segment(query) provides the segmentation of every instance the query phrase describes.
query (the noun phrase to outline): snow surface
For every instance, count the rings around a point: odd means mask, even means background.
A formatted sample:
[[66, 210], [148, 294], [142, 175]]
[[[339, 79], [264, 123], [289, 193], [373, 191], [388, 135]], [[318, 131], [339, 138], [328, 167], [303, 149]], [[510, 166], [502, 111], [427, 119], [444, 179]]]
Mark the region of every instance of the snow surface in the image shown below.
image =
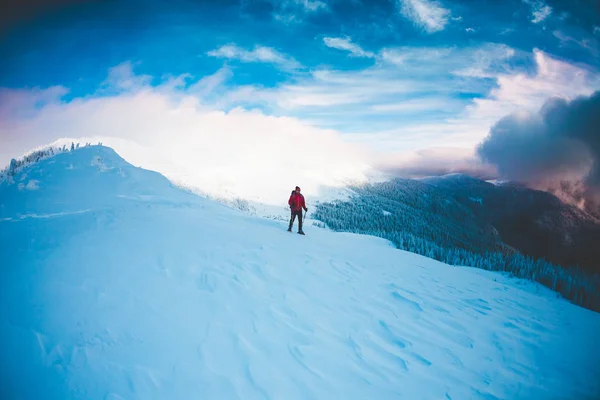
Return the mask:
[[0, 397], [26, 399], [490, 399], [532, 399], [599, 398], [600, 314], [575, 306], [541, 286], [483, 270], [449, 266], [421, 256], [395, 249], [384, 239], [306, 227], [307, 237], [285, 232], [285, 222], [255, 217], [175, 188], [162, 175], [130, 166], [108, 148], [94, 146], [55, 156], [23, 170], [13, 181], [36, 181], [37, 190], [19, 190], [17, 183], [0, 183], [0, 332]]

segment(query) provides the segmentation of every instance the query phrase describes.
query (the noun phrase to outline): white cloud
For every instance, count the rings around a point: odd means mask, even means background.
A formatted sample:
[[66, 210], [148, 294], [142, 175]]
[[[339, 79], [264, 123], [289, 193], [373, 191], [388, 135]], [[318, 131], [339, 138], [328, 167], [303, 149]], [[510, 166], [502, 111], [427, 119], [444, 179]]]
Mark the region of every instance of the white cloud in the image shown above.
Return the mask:
[[556, 96], [572, 98], [583, 95], [589, 96], [595, 91], [600, 89], [600, 74], [596, 71], [555, 59], [548, 54], [536, 49], [533, 54], [537, 69], [536, 74], [514, 73], [503, 73], [496, 76], [497, 87], [491, 90], [486, 98], [474, 99], [472, 104], [466, 108], [464, 113], [458, 121], [468, 122], [473, 126], [480, 126], [479, 133], [472, 135], [472, 144], [480, 141], [482, 137], [497, 120], [509, 114], [519, 111], [534, 111], [540, 108], [548, 98]]
[[[464, 105], [452, 101], [451, 96], [458, 90], [469, 90], [465, 81], [443, 84], [433, 82], [439, 89], [430, 89], [441, 96], [432, 100], [417, 96], [428, 88], [420, 82], [413, 81], [413, 88], [401, 95], [415, 97], [407, 101], [391, 101], [383, 94], [371, 98], [373, 105], [367, 108], [369, 112], [387, 113], [391, 115], [401, 112], [401, 116], [392, 120], [393, 126], [379, 126], [379, 119], [369, 121], [370, 126], [363, 126], [353, 134], [344, 136], [361, 146], [374, 148], [382, 152], [394, 151], [402, 154], [432, 147], [437, 147], [442, 143], [451, 143], [455, 146], [470, 149], [477, 145], [488, 133], [490, 128], [498, 119], [519, 110], [536, 110], [551, 96], [561, 96], [572, 98], [581, 95], [589, 95], [600, 88], [600, 73], [592, 69], [558, 60], [543, 52], [536, 50], [533, 55], [537, 69], [535, 73], [529, 74], [504, 68], [499, 71], [475, 69], [471, 75], [482, 75], [495, 81], [495, 86], [485, 97], [477, 98]], [[337, 115], [338, 119], [348, 121], [355, 125], [366, 118], [365, 107], [359, 103], [356, 109]], [[489, 57], [491, 53], [503, 58], [503, 52], [500, 48], [482, 57], [482, 65], [487, 63], [495, 66], [498, 62]], [[412, 108], [416, 111], [434, 110], [423, 117], [416, 117], [416, 113], [402, 112]], [[389, 75], [384, 79], [382, 74], [382, 82], [395, 83]], [[451, 71], [447, 64], [437, 66]], [[470, 75], [465, 73], [465, 79], [472, 79]], [[445, 96], [441, 90], [450, 90]], [[445, 114], [449, 109], [453, 111], [450, 115]], [[333, 94], [336, 90], [330, 89], [328, 93]], [[438, 112], [434, 109], [438, 100]], [[431, 57], [432, 53], [428, 51], [427, 57]], [[408, 60], [414, 59], [414, 54]]]
[[461, 173], [479, 177], [482, 179], [488, 179], [497, 175], [494, 168], [481, 162], [473, 149], [453, 146], [447, 146], [445, 147], [433, 147], [412, 151], [408, 151], [387, 155], [380, 158], [376, 163], [376, 167], [394, 176], [398, 176], [412, 178], [420, 178], [430, 176], [435, 176], [453, 173]]
[[[506, 46], [490, 44], [471, 49], [402, 47], [384, 50], [377, 54], [377, 63], [363, 70], [341, 71], [322, 69], [295, 77], [294, 81], [269, 88], [254, 86], [230, 87], [228, 83], [232, 73], [227, 67], [188, 85], [189, 76], [171, 78], [165, 83], [152, 87], [142, 80], [133, 85], [111, 82], [121, 91], [65, 102], [61, 99], [67, 91], [63, 86], [39, 90], [0, 90], [0, 165], [34, 147], [61, 137], [102, 137], [105, 144], [112, 145], [134, 164], [157, 170], [172, 178], [218, 194], [228, 193], [273, 201], [290, 181], [299, 182], [308, 193], [316, 193], [317, 188], [352, 179], [362, 179], [374, 160], [397, 160], [397, 168], [405, 171], [427, 159], [413, 154], [431, 154], [422, 151], [448, 143], [463, 151], [437, 153], [445, 166], [455, 169], [480, 167], [458, 162], [486, 136], [491, 126], [500, 118], [517, 110], [537, 110], [548, 97], [588, 95], [600, 88], [600, 74], [597, 70], [559, 60], [539, 50], [534, 51], [535, 73], [514, 70], [509, 61], [516, 51]], [[482, 94], [469, 103], [455, 95], [461, 92]], [[135, 81], [139, 78], [121, 67], [123, 80]], [[262, 105], [265, 112], [247, 110], [257, 104]], [[492, 89], [484, 93], [481, 86], [482, 78]], [[529, 54], [517, 53], [518, 58]]]
[[[362, 107], [362, 112], [370, 110], [382, 111], [388, 104], [403, 102], [410, 98], [416, 101], [423, 97], [423, 92], [438, 92], [440, 100], [443, 94], [449, 94], [459, 88], [466, 88], [466, 82], [456, 80], [454, 75], [470, 78], [477, 78], [493, 76], [492, 66], [499, 69], [503, 61], [514, 55], [514, 50], [504, 45], [490, 44], [471, 49], [463, 49], [439, 47], [430, 48], [422, 47], [404, 47], [384, 49], [377, 55], [378, 61], [377, 65], [363, 70], [353, 71], [341, 71], [324, 69], [313, 71], [311, 75], [293, 84], [282, 85], [275, 90], [269, 90], [269, 97], [287, 110], [300, 107], [329, 107], [352, 104], [372, 105], [376, 107]], [[377, 108], [382, 103], [384, 108]]]
[[272, 14], [275, 19], [285, 24], [300, 23], [304, 20], [305, 15], [310, 15], [322, 11], [328, 10], [328, 6], [325, 2], [318, 0], [271, 0], [274, 10]]
[[301, 20], [298, 16], [294, 14], [276, 13], [274, 15], [274, 19], [284, 24], [289, 25], [293, 23], [297, 23], [301, 22]]
[[[357, 105], [377, 101], [377, 99], [387, 95], [407, 94], [415, 90], [414, 84], [407, 80], [386, 81], [386, 77], [391, 78], [387, 71], [353, 72], [318, 70], [313, 72], [312, 76], [303, 81], [293, 84], [283, 85], [274, 89], [268, 89], [265, 94], [265, 98], [276, 103], [277, 106], [289, 111], [310, 108], [334, 107], [344, 105], [356, 104]], [[435, 85], [431, 83], [430, 88], [434, 89]]]
[[473, 28], [469, 28], [471, 27], [465, 29], [465, 31], [469, 33], [474, 33], [476, 30]]
[[209, 96], [212, 93], [219, 87], [225, 83], [229, 79], [233, 76], [232, 72], [228, 67], [223, 67], [213, 74], [205, 76], [190, 86], [189, 91], [200, 96], [205, 97]]
[[254, 62], [271, 63], [286, 69], [296, 69], [302, 66], [294, 59], [283, 54], [272, 48], [258, 45], [251, 50], [246, 50], [233, 44], [229, 44], [208, 52], [207, 54], [213, 57], [229, 59], [236, 59], [245, 62]]
[[411, 113], [427, 111], [433, 111], [448, 107], [451, 102], [446, 98], [419, 98], [417, 99], [410, 99], [403, 101], [386, 103], [376, 104], [371, 106], [370, 109], [375, 112], [388, 113]]
[[417, 63], [427, 67], [428, 63], [439, 62], [444, 58], [450, 55], [455, 49], [448, 47], [397, 47], [399, 48], [383, 49], [380, 54], [380, 57], [383, 61], [395, 64], [401, 66]]
[[552, 14], [552, 8], [546, 4], [543, 0], [521, 0], [526, 4], [530, 6], [532, 11], [532, 22], [537, 24], [543, 21]]
[[371, 52], [363, 50], [360, 46], [352, 42], [350, 38], [330, 37], [325, 37], [323, 40], [326, 46], [333, 48], [350, 52], [351, 56], [372, 58], [376, 55]]
[[10, 117], [28, 117], [36, 107], [42, 107], [60, 102], [61, 98], [65, 96], [70, 90], [62, 86], [53, 86], [46, 89], [35, 88], [31, 89], [14, 89], [0, 88], [0, 133], [2, 133], [2, 128], [5, 127]]
[[595, 26], [593, 30], [593, 33], [596, 35], [600, 35], [600, 26]]
[[498, 70], [506, 71], [510, 68], [507, 63], [516, 53], [514, 49], [508, 46], [500, 44], [488, 44], [468, 52], [469, 62], [464, 66], [459, 66], [458, 69], [453, 69], [452, 73], [459, 76], [475, 78], [493, 78], [498, 75]]
[[401, 5], [401, 12], [405, 17], [409, 19], [417, 26], [423, 29], [428, 33], [432, 33], [443, 30], [447, 24], [450, 17], [450, 11], [442, 6], [440, 3], [434, 0], [399, 0]]
[[288, 2], [292, 2], [300, 5], [307, 11], [313, 12], [318, 10], [327, 8], [327, 6], [324, 2], [317, 0], [287, 0]]
[[589, 51], [593, 56], [598, 56], [599, 52], [599, 48], [598, 43], [594, 38], [588, 38], [580, 40], [566, 34], [558, 30], [553, 31], [553, 35], [560, 41], [563, 46], [567, 45], [571, 43], [583, 48]]
[[545, 5], [540, 8], [534, 10], [533, 13], [533, 17], [532, 22], [534, 23], [538, 23], [546, 19], [552, 12], [552, 8], [546, 5]]
[[[235, 105], [259, 104], [270, 112], [293, 116], [320, 126], [337, 129], [345, 133], [364, 134], [367, 139], [362, 145], [378, 147], [383, 149], [412, 150], [437, 145], [440, 140], [448, 140], [457, 145], [468, 147], [475, 146], [487, 133], [491, 125], [498, 119], [520, 108], [537, 109], [549, 96], [589, 94], [600, 87], [600, 74], [592, 69], [553, 59], [550, 55], [536, 50], [534, 59], [537, 70], [533, 75], [514, 68], [513, 57], [522, 59], [531, 55], [503, 45], [486, 44], [472, 48], [448, 48], [402, 47], [381, 50], [377, 55], [377, 63], [363, 70], [343, 71], [320, 69], [296, 78], [293, 82], [270, 88], [246, 86], [227, 93], [223, 98], [225, 102], [235, 100]], [[455, 95], [462, 92], [481, 94], [470, 101]]]
[[128, 61], [109, 69], [108, 78], [100, 85], [104, 88], [107, 88], [121, 90], [133, 90], [142, 87], [151, 83], [153, 77], [146, 75], [135, 75], [133, 72], [133, 64]]
[[[276, 114], [294, 116], [320, 126], [338, 129], [345, 132], [369, 131], [374, 133], [400, 127], [396, 134], [397, 139], [406, 137], [402, 129], [414, 125], [426, 126], [442, 122], [450, 116], [455, 115], [468, 103], [467, 99], [455, 96], [461, 92], [476, 93], [482, 91], [481, 79], [485, 78], [488, 82], [502, 72], [508, 71], [507, 60], [514, 54], [514, 50], [504, 45], [489, 44], [466, 49], [454, 48], [443, 48], [405, 47], [386, 49], [377, 54], [377, 63], [365, 69], [344, 71], [325, 69], [317, 69], [308, 74], [295, 77], [294, 81], [270, 88], [255, 86], [245, 86], [236, 88], [224, 95], [219, 107], [227, 108], [235, 105], [260, 107]], [[409, 109], [416, 111], [410, 114]], [[398, 118], [400, 112], [403, 116]]]
[[[258, 111], [248, 111], [238, 108], [225, 112], [209, 107], [200, 96], [187, 90], [145, 85], [115, 94], [79, 98], [68, 102], [56, 100], [54, 90], [32, 92], [5, 90], [4, 97], [8, 102], [0, 102], [0, 110], [12, 104], [11, 99], [21, 97], [21, 107], [29, 106], [30, 112], [20, 115], [4, 114], [9, 117], [0, 121], [0, 164], [7, 164], [11, 157], [16, 157], [35, 147], [66, 137], [84, 140], [91, 138], [113, 147], [132, 164], [161, 172], [171, 179], [211, 194], [225, 197], [238, 196], [248, 200], [255, 200], [273, 204], [285, 204], [290, 190], [298, 183], [308, 195], [314, 195], [327, 186], [339, 185], [345, 181], [363, 179], [368, 169], [361, 150], [344, 142], [342, 136], [336, 131], [313, 127], [295, 118], [270, 116]], [[42, 98], [52, 99], [44, 106], [36, 106], [36, 100]], [[206, 94], [212, 85], [203, 85]]]

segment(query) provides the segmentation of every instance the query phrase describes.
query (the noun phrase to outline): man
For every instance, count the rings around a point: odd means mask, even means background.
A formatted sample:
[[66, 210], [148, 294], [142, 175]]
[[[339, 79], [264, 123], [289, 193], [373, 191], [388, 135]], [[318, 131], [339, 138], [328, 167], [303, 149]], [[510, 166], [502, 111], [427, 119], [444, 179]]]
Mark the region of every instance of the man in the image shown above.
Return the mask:
[[291, 232], [293, 224], [295, 220], [296, 216], [298, 216], [298, 234], [304, 235], [302, 228], [302, 209], [307, 210], [304, 197], [301, 193], [300, 187], [296, 186], [294, 191], [292, 191], [291, 195], [288, 201], [290, 207], [291, 213], [291, 217], [289, 225], [288, 232]]

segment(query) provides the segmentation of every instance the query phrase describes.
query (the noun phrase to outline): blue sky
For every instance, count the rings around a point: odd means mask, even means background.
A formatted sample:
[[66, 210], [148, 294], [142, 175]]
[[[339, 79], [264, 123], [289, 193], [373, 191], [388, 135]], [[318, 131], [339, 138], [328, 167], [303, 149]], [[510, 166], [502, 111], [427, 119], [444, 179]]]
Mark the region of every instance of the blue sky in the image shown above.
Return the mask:
[[[599, 61], [600, 13], [592, 1], [545, 2], [541, 0], [471, 1], [392, 0], [380, 1], [338, 0], [329, 2], [316, 0], [250, 1], [177, 1], [58, 2], [54, 8], [48, 6], [37, 13], [20, 12], [7, 22], [0, 49], [2, 54], [0, 85], [11, 87], [62, 85], [71, 88], [73, 96], [91, 93], [104, 78], [108, 69], [125, 61], [139, 62], [136, 72], [156, 77], [189, 73], [200, 76], [215, 72], [223, 62], [206, 54], [223, 45], [234, 44], [246, 50], [258, 45], [271, 48], [301, 64], [298, 73], [325, 67], [346, 70], [359, 70], [371, 66], [375, 60], [367, 57], [349, 57], [350, 53], [328, 47], [323, 38], [347, 38], [365, 51], [375, 53], [388, 47], [440, 47], [475, 48], [488, 43], [503, 44], [528, 54], [534, 47], [564, 59], [596, 65]], [[242, 65], [233, 78], [232, 84], [258, 83], [270, 87], [291, 79], [290, 73], [283, 73], [267, 62]], [[527, 60], [518, 59], [512, 65], [527, 68]]]
[[[58, 137], [30, 132], [31, 119], [38, 118], [39, 127], [58, 126], [70, 136], [85, 135], [74, 130], [94, 130], [75, 122], [59, 121], [67, 108], [95, 100], [142, 93], [167, 94], [170, 99], [191, 96], [205, 108], [227, 112], [238, 108], [264, 116], [288, 118], [339, 135], [342, 141], [371, 149], [388, 169], [424, 168], [427, 162], [442, 164], [441, 170], [468, 169], [473, 150], [489, 131], [490, 126], [505, 115], [522, 110], [535, 111], [548, 97], [589, 95], [600, 87], [600, 6], [595, 1], [508, 0], [504, 1], [456, 0], [360, 0], [114, 1], [61, 1], [42, 7], [30, 6], [16, 9], [1, 19], [0, 98], [0, 115], [6, 118], [0, 134], [7, 151], [21, 152], [40, 141], [52, 141]], [[34, 113], [44, 111], [45, 123]]]

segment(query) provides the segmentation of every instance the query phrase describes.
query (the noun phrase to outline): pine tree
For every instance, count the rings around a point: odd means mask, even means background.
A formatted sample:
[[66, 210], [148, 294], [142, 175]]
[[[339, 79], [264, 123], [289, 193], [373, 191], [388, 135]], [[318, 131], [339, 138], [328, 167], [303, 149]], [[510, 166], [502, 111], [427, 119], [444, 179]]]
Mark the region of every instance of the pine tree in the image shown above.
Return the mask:
[[14, 158], [12, 159], [11, 159], [8, 172], [10, 175], [14, 175], [17, 167], [17, 162]]

